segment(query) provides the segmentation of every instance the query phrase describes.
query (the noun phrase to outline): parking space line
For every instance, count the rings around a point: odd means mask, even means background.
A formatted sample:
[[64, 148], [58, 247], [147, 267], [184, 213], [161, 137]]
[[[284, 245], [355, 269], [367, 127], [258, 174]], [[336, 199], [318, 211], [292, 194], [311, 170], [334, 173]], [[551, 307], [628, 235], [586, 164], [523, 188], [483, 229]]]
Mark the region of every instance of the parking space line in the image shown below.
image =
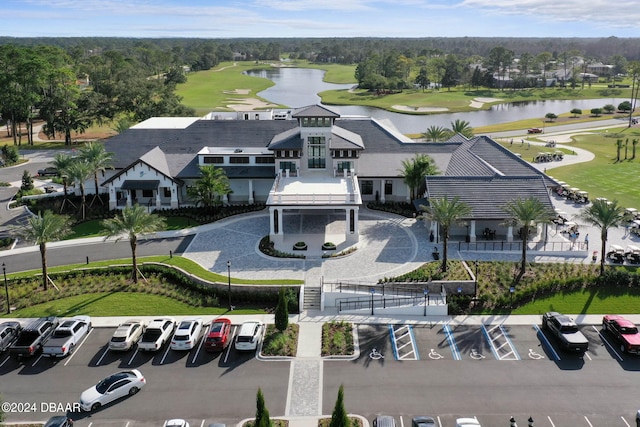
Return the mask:
[[7, 362], [10, 360], [11, 356], [7, 356], [1, 364], [0, 362], [0, 367], [1, 367]]
[[139, 351], [139, 350], [136, 344], [136, 348], [132, 356], [129, 360], [127, 364], [129, 367], [137, 355]]
[[130, 421], [127, 421], [126, 425], [125, 423], [125, 427], [128, 427], [130, 423]]
[[395, 332], [392, 324], [389, 324], [388, 326], [393, 352], [394, 358], [395, 360], [399, 360], [397, 348], [396, 343]]
[[101, 363], [103, 359], [109, 351], [108, 344], [107, 347], [104, 351], [101, 356], [96, 363], [95, 366], [99, 366]]
[[194, 364], [197, 357], [203, 345], [206, 338], [205, 338], [208, 334], [209, 329], [211, 325], [207, 326], [201, 338], [196, 352], [193, 358], [191, 363]]
[[93, 423], [91, 421], [88, 425], [88, 427], [91, 427]]
[[500, 327], [500, 331], [501, 330], [506, 341], [508, 342], [511, 349], [511, 353], [515, 356], [515, 360], [521, 360], [521, 358], [518, 353], [516, 347], [514, 346], [512, 341], [508, 333], [504, 329], [503, 325], [501, 323]]
[[229, 344], [227, 345], [226, 354], [224, 358], [223, 363], [227, 364], [228, 357], [230, 353], [231, 348], [233, 345], [235, 334], [237, 331], [237, 327], [235, 326], [233, 326], [233, 331], [232, 331]]
[[593, 426], [587, 417], [588, 416], [584, 416], [585, 419], [590, 427], [594, 427]]
[[623, 357], [618, 353], [614, 347], [608, 340], [600, 330], [597, 329], [595, 325], [592, 325], [593, 329], [595, 330], [606, 345], [613, 351], [616, 356], [621, 362], [624, 361]]
[[[482, 324], [482, 330], [483, 334], [490, 345], [490, 348], [495, 359], [499, 361], [499, 356], [493, 344], [491, 337], [489, 335], [489, 330], [487, 330], [486, 326]], [[492, 331], [496, 328], [492, 328], [491, 331]]]
[[442, 423], [440, 418], [438, 415], [437, 418], [439, 427], [442, 427]]
[[67, 365], [71, 360], [76, 353], [78, 349], [82, 346], [94, 329], [92, 328], [91, 328], [86, 335], [80, 344], [76, 347], [72, 353], [73, 354], [68, 355], [67, 359], [64, 364], [64, 366], [68, 366]]
[[621, 418], [623, 422], [624, 422], [627, 427], [631, 427], [630, 425], [622, 415]]
[[164, 362], [167, 356], [170, 349], [170, 343], [166, 343], [167, 347], [162, 358], [160, 362], [160, 365], [164, 364]]
[[453, 334], [448, 324], [444, 324], [443, 327], [443, 331], [451, 349], [454, 360], [462, 360], [462, 358], [456, 342], [453, 336]]
[[558, 361], [562, 360], [558, 354], [547, 338], [539, 327], [539, 326], [534, 324], [533, 327], [536, 332], [536, 333], [543, 341], [543, 342], [549, 351], [553, 354], [554, 360]]
[[205, 422], [205, 420], [204, 418], [201, 422], [200, 427], [203, 427]]
[[547, 417], [552, 427], [555, 427], [555, 425], [549, 415], [548, 417]]
[[41, 353], [40, 356], [35, 360], [31, 366], [34, 367], [39, 361], [40, 360], [41, 360], [43, 356]]

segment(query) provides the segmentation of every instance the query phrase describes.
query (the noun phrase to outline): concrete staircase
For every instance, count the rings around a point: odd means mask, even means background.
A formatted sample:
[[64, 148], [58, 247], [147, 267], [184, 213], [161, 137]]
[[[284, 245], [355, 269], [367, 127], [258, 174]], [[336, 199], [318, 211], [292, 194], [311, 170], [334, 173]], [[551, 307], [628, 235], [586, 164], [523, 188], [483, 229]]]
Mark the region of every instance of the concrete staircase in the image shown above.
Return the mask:
[[305, 286], [304, 289], [303, 304], [302, 311], [311, 310], [320, 310], [321, 302], [321, 287], [313, 287]]

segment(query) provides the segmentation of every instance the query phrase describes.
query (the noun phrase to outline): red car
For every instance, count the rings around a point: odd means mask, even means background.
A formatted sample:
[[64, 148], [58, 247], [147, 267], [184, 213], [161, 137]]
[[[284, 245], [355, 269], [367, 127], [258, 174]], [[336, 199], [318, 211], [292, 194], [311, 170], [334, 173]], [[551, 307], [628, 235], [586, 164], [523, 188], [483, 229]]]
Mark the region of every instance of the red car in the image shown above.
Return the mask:
[[209, 352], [222, 351], [229, 345], [229, 337], [231, 329], [231, 321], [226, 318], [219, 318], [213, 320], [205, 341], [205, 350]]
[[605, 315], [603, 318], [603, 330], [608, 331], [611, 335], [620, 345], [620, 351], [629, 353], [640, 354], [640, 333], [634, 323], [624, 317], [617, 315]]
[[544, 132], [543, 131], [543, 130], [539, 128], [531, 128], [526, 131], [530, 134], [535, 134]]

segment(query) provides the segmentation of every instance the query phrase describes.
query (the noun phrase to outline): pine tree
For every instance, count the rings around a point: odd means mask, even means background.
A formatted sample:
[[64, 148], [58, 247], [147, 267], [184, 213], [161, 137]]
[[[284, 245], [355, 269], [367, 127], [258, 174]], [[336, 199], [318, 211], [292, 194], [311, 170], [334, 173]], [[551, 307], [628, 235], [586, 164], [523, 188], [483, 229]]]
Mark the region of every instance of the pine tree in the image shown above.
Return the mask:
[[344, 406], [344, 398], [343, 385], [341, 385], [338, 392], [338, 396], [336, 402], [331, 418], [330, 427], [350, 427], [351, 423]]
[[279, 294], [278, 304], [276, 308], [275, 315], [275, 326], [280, 332], [284, 332], [288, 326], [288, 301], [285, 288], [280, 287]]
[[257, 394], [257, 398], [256, 402], [257, 406], [256, 413], [256, 417], [254, 427], [271, 427], [271, 423], [268, 409], [265, 407], [265, 403], [263, 393], [259, 387]]

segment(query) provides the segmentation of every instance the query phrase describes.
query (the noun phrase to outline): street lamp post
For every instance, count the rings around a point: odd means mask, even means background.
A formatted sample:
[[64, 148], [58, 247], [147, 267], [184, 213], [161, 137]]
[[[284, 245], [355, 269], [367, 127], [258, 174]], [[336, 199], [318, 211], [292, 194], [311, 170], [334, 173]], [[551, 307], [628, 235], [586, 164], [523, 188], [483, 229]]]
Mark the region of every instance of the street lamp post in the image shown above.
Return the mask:
[[474, 292], [474, 298], [477, 298], [478, 280], [478, 260], [476, 260], [475, 263], [475, 273]]
[[373, 317], [374, 313], [374, 296], [375, 290], [374, 288], [370, 288], [371, 300], [371, 314]]
[[429, 290], [425, 288], [423, 291], [424, 295], [424, 316], [428, 315], [427, 314], [427, 302]]
[[7, 280], [6, 273], [6, 268], [5, 263], [2, 263], [2, 267], [4, 279], [4, 283], [6, 295], [7, 307], [7, 314], [10, 314], [10, 304], [9, 297]]
[[232, 311], [233, 309], [231, 302], [231, 279], [230, 272], [231, 264], [230, 260], [227, 261], [228, 277], [228, 305], [229, 311]]
[[510, 300], [511, 310], [513, 307], [513, 295], [515, 291], [515, 287], [510, 287], [509, 292], [510, 290]]

